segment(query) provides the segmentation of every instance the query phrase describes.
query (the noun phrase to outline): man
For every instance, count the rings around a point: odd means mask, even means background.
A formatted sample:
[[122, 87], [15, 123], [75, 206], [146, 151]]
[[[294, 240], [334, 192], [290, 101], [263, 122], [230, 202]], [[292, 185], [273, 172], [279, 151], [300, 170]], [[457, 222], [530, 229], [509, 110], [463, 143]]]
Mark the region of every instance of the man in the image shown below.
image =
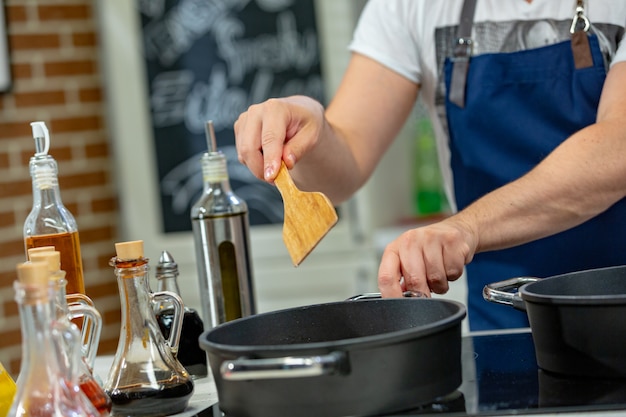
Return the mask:
[[399, 296], [403, 290], [441, 293], [467, 269], [470, 329], [475, 330], [527, 326], [525, 314], [485, 302], [480, 295], [485, 284], [520, 275], [544, 277], [581, 269], [626, 264], [626, 165], [626, 45], [620, 45], [626, 22], [626, 2], [592, 1], [587, 9], [581, 0], [510, 0], [450, 0], [433, 2], [422, 0], [371, 0], [364, 10], [351, 45], [353, 55], [341, 85], [327, 109], [311, 99], [302, 96], [271, 100], [251, 107], [234, 123], [239, 158], [257, 177], [273, 181], [282, 158], [300, 188], [324, 192], [335, 204], [344, 201], [364, 184], [406, 120], [420, 92], [427, 103], [437, 136], [440, 159], [449, 199], [459, 212], [442, 222], [406, 232], [388, 245], [381, 260], [378, 281], [383, 297]]

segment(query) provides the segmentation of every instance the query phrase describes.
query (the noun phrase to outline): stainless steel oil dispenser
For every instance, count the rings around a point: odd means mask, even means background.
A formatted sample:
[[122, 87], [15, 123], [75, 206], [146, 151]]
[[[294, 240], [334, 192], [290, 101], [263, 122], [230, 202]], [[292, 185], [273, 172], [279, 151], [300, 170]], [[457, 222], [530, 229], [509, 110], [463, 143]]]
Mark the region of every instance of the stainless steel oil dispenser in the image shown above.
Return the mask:
[[202, 157], [202, 169], [204, 185], [203, 194], [191, 209], [191, 216], [204, 325], [206, 330], [228, 321], [256, 313], [250, 253], [248, 208], [245, 202], [232, 192], [229, 180], [226, 157], [217, 148], [213, 124], [210, 120], [206, 125], [206, 133], [208, 150]]

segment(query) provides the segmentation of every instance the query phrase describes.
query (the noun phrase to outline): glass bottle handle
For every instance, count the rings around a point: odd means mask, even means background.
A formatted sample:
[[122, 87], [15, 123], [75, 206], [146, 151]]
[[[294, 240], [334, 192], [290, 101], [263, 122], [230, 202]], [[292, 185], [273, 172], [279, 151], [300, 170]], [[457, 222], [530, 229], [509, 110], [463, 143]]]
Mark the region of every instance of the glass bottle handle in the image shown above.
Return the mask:
[[184, 304], [181, 297], [176, 293], [169, 291], [159, 291], [157, 292], [151, 293], [152, 302], [155, 303], [166, 301], [171, 304], [174, 309], [174, 313], [170, 330], [169, 338], [167, 339], [167, 343], [169, 344], [171, 352], [175, 357], [177, 355], [184, 315]]
[[67, 297], [70, 320], [78, 318], [84, 318], [85, 320], [82, 325], [81, 332], [81, 352], [90, 368], [93, 368], [98, 347], [102, 328], [102, 318], [98, 310], [94, 307], [93, 302], [90, 298], [81, 294], [73, 294]]

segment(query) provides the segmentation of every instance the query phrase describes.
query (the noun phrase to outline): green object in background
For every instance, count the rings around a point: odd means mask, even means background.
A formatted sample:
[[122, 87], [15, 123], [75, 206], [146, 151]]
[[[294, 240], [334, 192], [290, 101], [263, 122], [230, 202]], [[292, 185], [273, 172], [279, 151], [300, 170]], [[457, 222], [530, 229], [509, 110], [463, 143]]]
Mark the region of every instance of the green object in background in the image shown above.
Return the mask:
[[417, 216], [424, 216], [442, 213], [443, 211], [447, 210], [447, 202], [443, 187], [443, 183], [439, 167], [438, 160], [435, 137], [430, 120], [426, 117], [422, 117], [417, 121], [416, 146], [415, 177], [415, 206]]

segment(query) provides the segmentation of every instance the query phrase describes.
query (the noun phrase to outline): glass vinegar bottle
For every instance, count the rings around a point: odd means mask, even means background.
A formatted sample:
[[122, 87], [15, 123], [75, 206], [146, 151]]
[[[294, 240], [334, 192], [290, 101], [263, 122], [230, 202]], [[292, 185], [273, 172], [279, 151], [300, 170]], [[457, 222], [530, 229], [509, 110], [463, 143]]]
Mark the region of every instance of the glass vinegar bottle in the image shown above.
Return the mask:
[[[183, 303], [178, 295], [168, 292], [151, 292], [149, 288], [148, 275], [148, 259], [143, 257], [143, 241], [116, 242], [116, 256], [111, 259], [110, 263], [115, 269], [118, 285], [122, 310], [120, 335], [117, 348], [112, 365], [104, 385], [105, 390], [113, 402], [112, 414], [128, 416], [163, 416], [181, 412], [186, 408], [194, 388], [193, 381], [185, 369], [176, 358], [183, 316]], [[175, 312], [169, 340], [165, 340], [154, 315], [154, 305], [158, 302], [171, 301]]]
[[[193, 378], [199, 378], [207, 376], [207, 353], [199, 346], [199, 339], [204, 329], [203, 323], [198, 313], [195, 309], [185, 306], [184, 309], [183, 320], [179, 344], [177, 358]], [[160, 256], [159, 261], [155, 269], [155, 276], [157, 283], [157, 292], [167, 291], [181, 295], [177, 279], [179, 273], [177, 263], [168, 251], [163, 251]], [[155, 312], [158, 324], [165, 338], [169, 338], [175, 311], [171, 302], [161, 302]]]
[[[80, 388], [103, 417], [109, 415], [112, 405], [111, 400], [96, 380], [92, 372], [102, 327], [102, 317], [91, 303], [74, 302], [68, 307], [65, 288], [66, 284], [65, 271], [60, 270], [60, 253], [56, 251], [29, 251], [30, 260], [34, 262], [44, 262], [48, 265], [49, 273], [49, 284], [55, 297], [51, 299], [51, 309], [56, 312], [57, 326], [67, 332], [81, 332], [70, 320], [79, 317], [86, 318], [81, 335], [81, 352], [80, 359], [76, 365], [77, 381]], [[68, 352], [75, 348], [74, 346], [66, 346]]]
[[56, 313], [50, 301], [55, 297], [54, 289], [49, 285], [49, 276], [48, 265], [44, 262], [29, 262], [17, 265], [17, 279], [14, 284], [15, 299], [18, 304], [22, 333], [22, 360], [20, 372], [17, 381], [17, 391], [9, 413], [9, 417], [77, 417], [81, 416], [96, 417], [101, 415], [80, 389], [77, 380], [77, 365], [80, 358], [79, 335], [77, 331], [70, 331], [58, 325], [55, 319]]
[[78, 230], [75, 218], [62, 202], [58, 182], [58, 166], [56, 160], [48, 154], [50, 143], [49, 133], [44, 122], [31, 122], [35, 146], [35, 155], [30, 159], [29, 167], [32, 180], [33, 206], [24, 223], [23, 232], [26, 250], [34, 247], [47, 246], [54, 246], [61, 254], [61, 269], [66, 272], [67, 287], [65, 291], [69, 294], [76, 293], [85, 293], [84, 277]]

